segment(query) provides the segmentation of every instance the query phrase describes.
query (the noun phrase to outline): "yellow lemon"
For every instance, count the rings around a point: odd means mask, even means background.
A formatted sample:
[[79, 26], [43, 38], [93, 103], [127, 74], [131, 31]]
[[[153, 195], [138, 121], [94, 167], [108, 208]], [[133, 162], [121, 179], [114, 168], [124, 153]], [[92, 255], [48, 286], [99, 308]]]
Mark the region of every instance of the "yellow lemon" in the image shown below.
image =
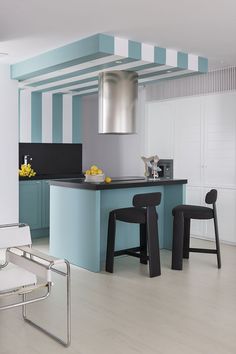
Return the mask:
[[91, 174], [90, 170], [86, 170], [85, 175], [90, 175]]
[[93, 176], [97, 174], [97, 171], [96, 170], [92, 170], [91, 172], [91, 176], [92, 174]]
[[100, 169], [98, 169], [97, 172], [97, 174], [103, 174], [103, 171]]
[[106, 184], [107, 183], [109, 183], [113, 180], [111, 178], [107, 176], [105, 179]]
[[96, 165], [92, 165], [90, 168], [91, 172], [93, 170], [98, 170], [98, 167]]

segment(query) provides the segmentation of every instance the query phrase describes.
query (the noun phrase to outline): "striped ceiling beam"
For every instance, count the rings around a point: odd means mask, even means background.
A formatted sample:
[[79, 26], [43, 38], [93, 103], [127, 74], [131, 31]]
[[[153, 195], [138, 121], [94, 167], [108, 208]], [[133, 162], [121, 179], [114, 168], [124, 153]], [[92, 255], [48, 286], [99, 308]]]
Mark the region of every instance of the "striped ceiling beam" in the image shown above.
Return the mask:
[[97, 34], [92, 36], [56, 49], [11, 66], [11, 76], [20, 82], [19, 87], [35, 92], [68, 93], [68, 92], [81, 94], [89, 90], [96, 91], [98, 83], [98, 76], [101, 71], [120, 70], [129, 70], [136, 71], [139, 76], [139, 83], [144, 84], [158, 80], [168, 79], [176, 77], [208, 72], [208, 60], [198, 56], [160, 47], [102, 34]]

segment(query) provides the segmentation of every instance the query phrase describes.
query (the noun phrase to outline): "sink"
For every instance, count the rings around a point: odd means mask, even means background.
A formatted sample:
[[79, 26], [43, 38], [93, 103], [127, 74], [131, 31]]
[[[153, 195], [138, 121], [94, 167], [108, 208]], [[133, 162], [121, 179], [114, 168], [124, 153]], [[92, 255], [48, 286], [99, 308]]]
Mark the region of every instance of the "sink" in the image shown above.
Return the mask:
[[140, 181], [144, 180], [143, 181], [147, 179], [145, 177], [137, 176], [125, 176], [123, 177], [114, 177], [113, 176], [112, 181], [116, 182], [123, 181], [136, 181], [136, 180]]

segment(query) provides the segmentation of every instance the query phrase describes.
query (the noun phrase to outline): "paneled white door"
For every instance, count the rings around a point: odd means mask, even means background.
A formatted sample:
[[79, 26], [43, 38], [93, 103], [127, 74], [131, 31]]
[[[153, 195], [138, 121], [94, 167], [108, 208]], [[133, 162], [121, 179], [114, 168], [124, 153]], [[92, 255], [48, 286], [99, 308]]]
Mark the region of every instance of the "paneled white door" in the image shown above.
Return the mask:
[[180, 99], [175, 101], [175, 111], [173, 123], [174, 123], [174, 158], [175, 178], [186, 178], [187, 175], [189, 185], [196, 186], [200, 186], [202, 182], [202, 136], [201, 132], [202, 128], [202, 103], [201, 98], [188, 98], [186, 99]]
[[218, 94], [206, 96], [204, 99], [205, 119], [205, 149], [204, 153], [205, 159], [204, 184], [206, 185], [230, 188], [236, 188], [236, 93], [228, 93], [226, 94]]

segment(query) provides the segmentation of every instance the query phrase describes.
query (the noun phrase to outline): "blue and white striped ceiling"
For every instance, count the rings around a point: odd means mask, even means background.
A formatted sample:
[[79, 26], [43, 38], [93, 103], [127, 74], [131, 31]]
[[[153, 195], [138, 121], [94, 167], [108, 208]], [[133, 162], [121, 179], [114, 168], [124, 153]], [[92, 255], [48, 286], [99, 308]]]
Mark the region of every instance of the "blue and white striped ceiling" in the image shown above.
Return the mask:
[[208, 68], [208, 59], [199, 56], [138, 42], [102, 34], [98, 34], [50, 51], [29, 59], [12, 65], [11, 68], [11, 78], [19, 81], [21, 88], [29, 89], [33, 92], [68, 93], [75, 95], [83, 95], [93, 93], [98, 90], [98, 75], [101, 71], [120, 70], [127, 70], [136, 71], [139, 76], [139, 84], [147, 84], [155, 81], [168, 79], [207, 72]]

